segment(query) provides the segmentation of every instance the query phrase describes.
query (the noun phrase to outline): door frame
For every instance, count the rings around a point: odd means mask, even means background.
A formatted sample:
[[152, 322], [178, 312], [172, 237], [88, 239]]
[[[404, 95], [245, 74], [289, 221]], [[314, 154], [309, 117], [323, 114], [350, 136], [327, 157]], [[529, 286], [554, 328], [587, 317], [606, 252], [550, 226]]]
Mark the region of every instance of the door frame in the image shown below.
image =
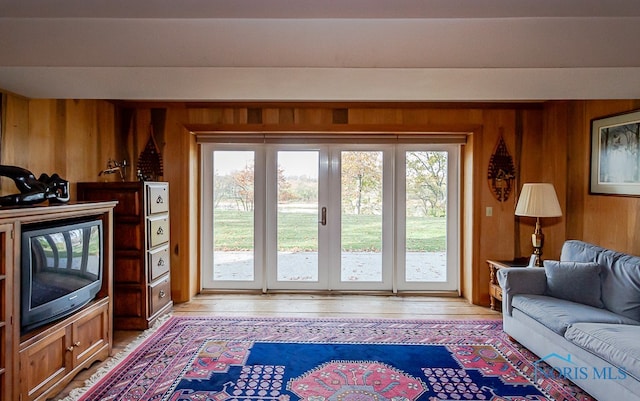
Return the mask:
[[[328, 265], [339, 266], [334, 260], [327, 260], [324, 268], [319, 265], [319, 281], [327, 285], [321, 288], [310, 285], [301, 289], [349, 291], [347, 290], [368, 291], [384, 290], [396, 293], [400, 291], [460, 291], [460, 229], [460, 144], [405, 144], [399, 143], [384, 145], [369, 144], [355, 145], [346, 143], [335, 145], [342, 150], [373, 150], [377, 147], [389, 146], [392, 150], [391, 157], [385, 157], [385, 163], [392, 163], [390, 170], [386, 164], [384, 169], [392, 171], [393, 189], [391, 203], [394, 222], [391, 230], [383, 230], [384, 235], [392, 234], [393, 240], [383, 239], [383, 244], [392, 242], [394, 249], [390, 255], [393, 259], [391, 287], [377, 289], [370, 286], [371, 282], [353, 283], [358, 285], [351, 288], [340, 285], [339, 281], [329, 276], [321, 276], [322, 272], [329, 272]], [[455, 178], [455, 183], [449, 181], [448, 194], [447, 215], [455, 218], [448, 221], [447, 232], [457, 234], [447, 236], [447, 245], [448, 253], [447, 264], [448, 286], [444, 288], [424, 282], [408, 283], [400, 281], [400, 275], [405, 273], [404, 251], [405, 247], [404, 236], [401, 240], [397, 234], [405, 225], [404, 207], [399, 207], [406, 203], [395, 189], [405, 182], [404, 167], [398, 168], [401, 152], [408, 150], [428, 150], [449, 149], [449, 177]], [[240, 281], [204, 280], [204, 266], [213, 266], [213, 252], [201, 252], [201, 289], [259, 289], [263, 291], [290, 289], [290, 287], [280, 286], [268, 282], [267, 271], [275, 265], [269, 261], [267, 238], [267, 227], [275, 227], [267, 210], [267, 198], [277, 196], [276, 186], [270, 184], [267, 172], [254, 167], [254, 232], [266, 235], [254, 235], [254, 281]], [[207, 208], [205, 203], [213, 198], [213, 179], [206, 179], [213, 176], [213, 162], [207, 162], [208, 155], [217, 150], [254, 151], [255, 159], [255, 166], [267, 165], [276, 152], [268, 149], [290, 149], [329, 148], [334, 146], [328, 145], [277, 145], [261, 143], [248, 144], [244, 143], [224, 144], [220, 143], [203, 143], [201, 165], [202, 176], [201, 251], [206, 244], [213, 244], [213, 219], [209, 219], [206, 215]], [[320, 164], [327, 169], [327, 175], [340, 176], [339, 165], [330, 164], [328, 160]], [[328, 218], [340, 222], [341, 207], [331, 207]], [[341, 258], [339, 241], [336, 249], [328, 251], [332, 258]], [[333, 188], [327, 193], [340, 193], [340, 179], [332, 180], [338, 187], [338, 192]], [[328, 199], [319, 200], [320, 204], [328, 204]], [[339, 275], [339, 267], [332, 269]], [[241, 288], [237, 283], [244, 283]], [[387, 221], [383, 221], [384, 228]]]
[[265, 291], [270, 290], [326, 290], [329, 282], [329, 270], [330, 262], [328, 257], [329, 251], [321, 252], [329, 247], [329, 234], [327, 228], [318, 225], [318, 250], [317, 255], [318, 281], [277, 281], [278, 276], [277, 223], [278, 208], [277, 173], [278, 166], [277, 155], [279, 151], [318, 151], [318, 212], [317, 221], [322, 220], [320, 216], [322, 205], [327, 205], [328, 193], [329, 167], [327, 158], [328, 150], [326, 145], [274, 144], [269, 144], [264, 146], [266, 154], [266, 212], [265, 216], [266, 220], [265, 233], [265, 256], [266, 265], [263, 269], [265, 273]]
[[[338, 239], [331, 243], [332, 247], [330, 251], [332, 267], [331, 271], [330, 290], [347, 291], [393, 291], [395, 226], [394, 221], [394, 167], [395, 159], [394, 144], [337, 144], [331, 147], [331, 177], [330, 182], [334, 186], [330, 189], [332, 210], [331, 218], [338, 223], [331, 226], [331, 237]], [[341, 280], [342, 266], [342, 251], [341, 236], [342, 222], [341, 155], [342, 151], [370, 151], [383, 153], [383, 184], [382, 239], [381, 257], [382, 261], [382, 274], [381, 281], [362, 281], [346, 282]]]
[[[267, 291], [264, 269], [258, 267], [265, 266], [265, 247], [264, 238], [259, 238], [255, 233], [265, 231], [265, 219], [266, 203], [264, 195], [259, 195], [265, 193], [265, 180], [261, 176], [262, 172], [254, 168], [254, 235], [253, 280], [213, 280], [214, 252], [207, 252], [203, 251], [208, 244], [213, 244], [213, 230], [214, 224], [212, 203], [214, 190], [213, 181], [214, 173], [213, 169], [214, 165], [213, 151], [254, 151], [254, 166], [264, 164], [265, 152], [263, 144], [225, 144], [211, 143], [202, 145], [201, 152], [202, 189], [201, 196], [201, 220], [200, 283], [200, 289], [239, 289], [238, 283], [243, 283], [242, 289]], [[207, 265], [211, 269], [212, 276], [208, 279], [205, 275]]]

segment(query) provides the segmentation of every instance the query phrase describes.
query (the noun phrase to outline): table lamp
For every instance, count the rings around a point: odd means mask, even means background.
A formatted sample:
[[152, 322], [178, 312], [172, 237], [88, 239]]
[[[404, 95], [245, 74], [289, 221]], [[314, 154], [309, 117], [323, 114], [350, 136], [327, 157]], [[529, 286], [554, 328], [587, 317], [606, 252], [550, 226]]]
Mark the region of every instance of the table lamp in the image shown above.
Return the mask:
[[532, 259], [534, 260], [533, 265], [538, 267], [543, 266], [542, 255], [542, 249], [544, 241], [544, 236], [541, 229], [540, 220], [541, 217], [558, 217], [563, 215], [553, 185], [549, 183], [525, 183], [522, 188], [515, 211], [516, 216], [536, 217], [536, 223], [535, 230], [532, 236], [533, 252]]

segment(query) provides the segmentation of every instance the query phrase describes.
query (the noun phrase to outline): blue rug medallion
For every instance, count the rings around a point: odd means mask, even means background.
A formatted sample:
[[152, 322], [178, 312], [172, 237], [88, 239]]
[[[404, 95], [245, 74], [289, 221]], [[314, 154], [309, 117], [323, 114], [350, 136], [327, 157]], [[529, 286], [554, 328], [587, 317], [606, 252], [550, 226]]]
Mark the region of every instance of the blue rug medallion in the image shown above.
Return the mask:
[[507, 360], [491, 346], [481, 345], [451, 346], [441, 345], [326, 344], [308, 344], [249, 342], [245, 343], [210, 341], [205, 343], [198, 354], [177, 381], [169, 400], [174, 401], [200, 400], [235, 401], [247, 400], [266, 401], [302, 400], [307, 401], [387, 401], [442, 400], [447, 399], [470, 400], [494, 400], [498, 397], [505, 400], [547, 400], [546, 396], [515, 370]]

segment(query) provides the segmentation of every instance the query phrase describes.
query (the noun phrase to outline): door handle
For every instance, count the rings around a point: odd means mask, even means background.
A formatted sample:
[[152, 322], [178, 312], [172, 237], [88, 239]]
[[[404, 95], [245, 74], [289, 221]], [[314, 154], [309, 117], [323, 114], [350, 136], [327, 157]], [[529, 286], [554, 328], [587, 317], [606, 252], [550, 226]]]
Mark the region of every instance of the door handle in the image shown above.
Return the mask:
[[321, 225], [326, 226], [327, 222], [327, 209], [326, 207], [322, 207], [321, 210], [321, 222], [320, 220]]

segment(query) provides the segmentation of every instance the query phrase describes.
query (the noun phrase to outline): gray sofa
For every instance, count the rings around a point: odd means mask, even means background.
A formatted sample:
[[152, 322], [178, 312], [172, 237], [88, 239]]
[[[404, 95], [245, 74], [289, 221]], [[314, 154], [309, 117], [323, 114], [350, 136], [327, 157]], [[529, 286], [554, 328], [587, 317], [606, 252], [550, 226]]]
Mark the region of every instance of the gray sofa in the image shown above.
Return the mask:
[[499, 269], [498, 280], [503, 292], [503, 326], [506, 333], [534, 353], [543, 361], [555, 368], [553, 372], [542, 363], [535, 363], [535, 374], [542, 378], [548, 375], [560, 375], [572, 381], [599, 401], [615, 401], [640, 400], [640, 257], [625, 254], [576, 240], [569, 240], [564, 243], [559, 261], [544, 261], [544, 268], [531, 267]]

